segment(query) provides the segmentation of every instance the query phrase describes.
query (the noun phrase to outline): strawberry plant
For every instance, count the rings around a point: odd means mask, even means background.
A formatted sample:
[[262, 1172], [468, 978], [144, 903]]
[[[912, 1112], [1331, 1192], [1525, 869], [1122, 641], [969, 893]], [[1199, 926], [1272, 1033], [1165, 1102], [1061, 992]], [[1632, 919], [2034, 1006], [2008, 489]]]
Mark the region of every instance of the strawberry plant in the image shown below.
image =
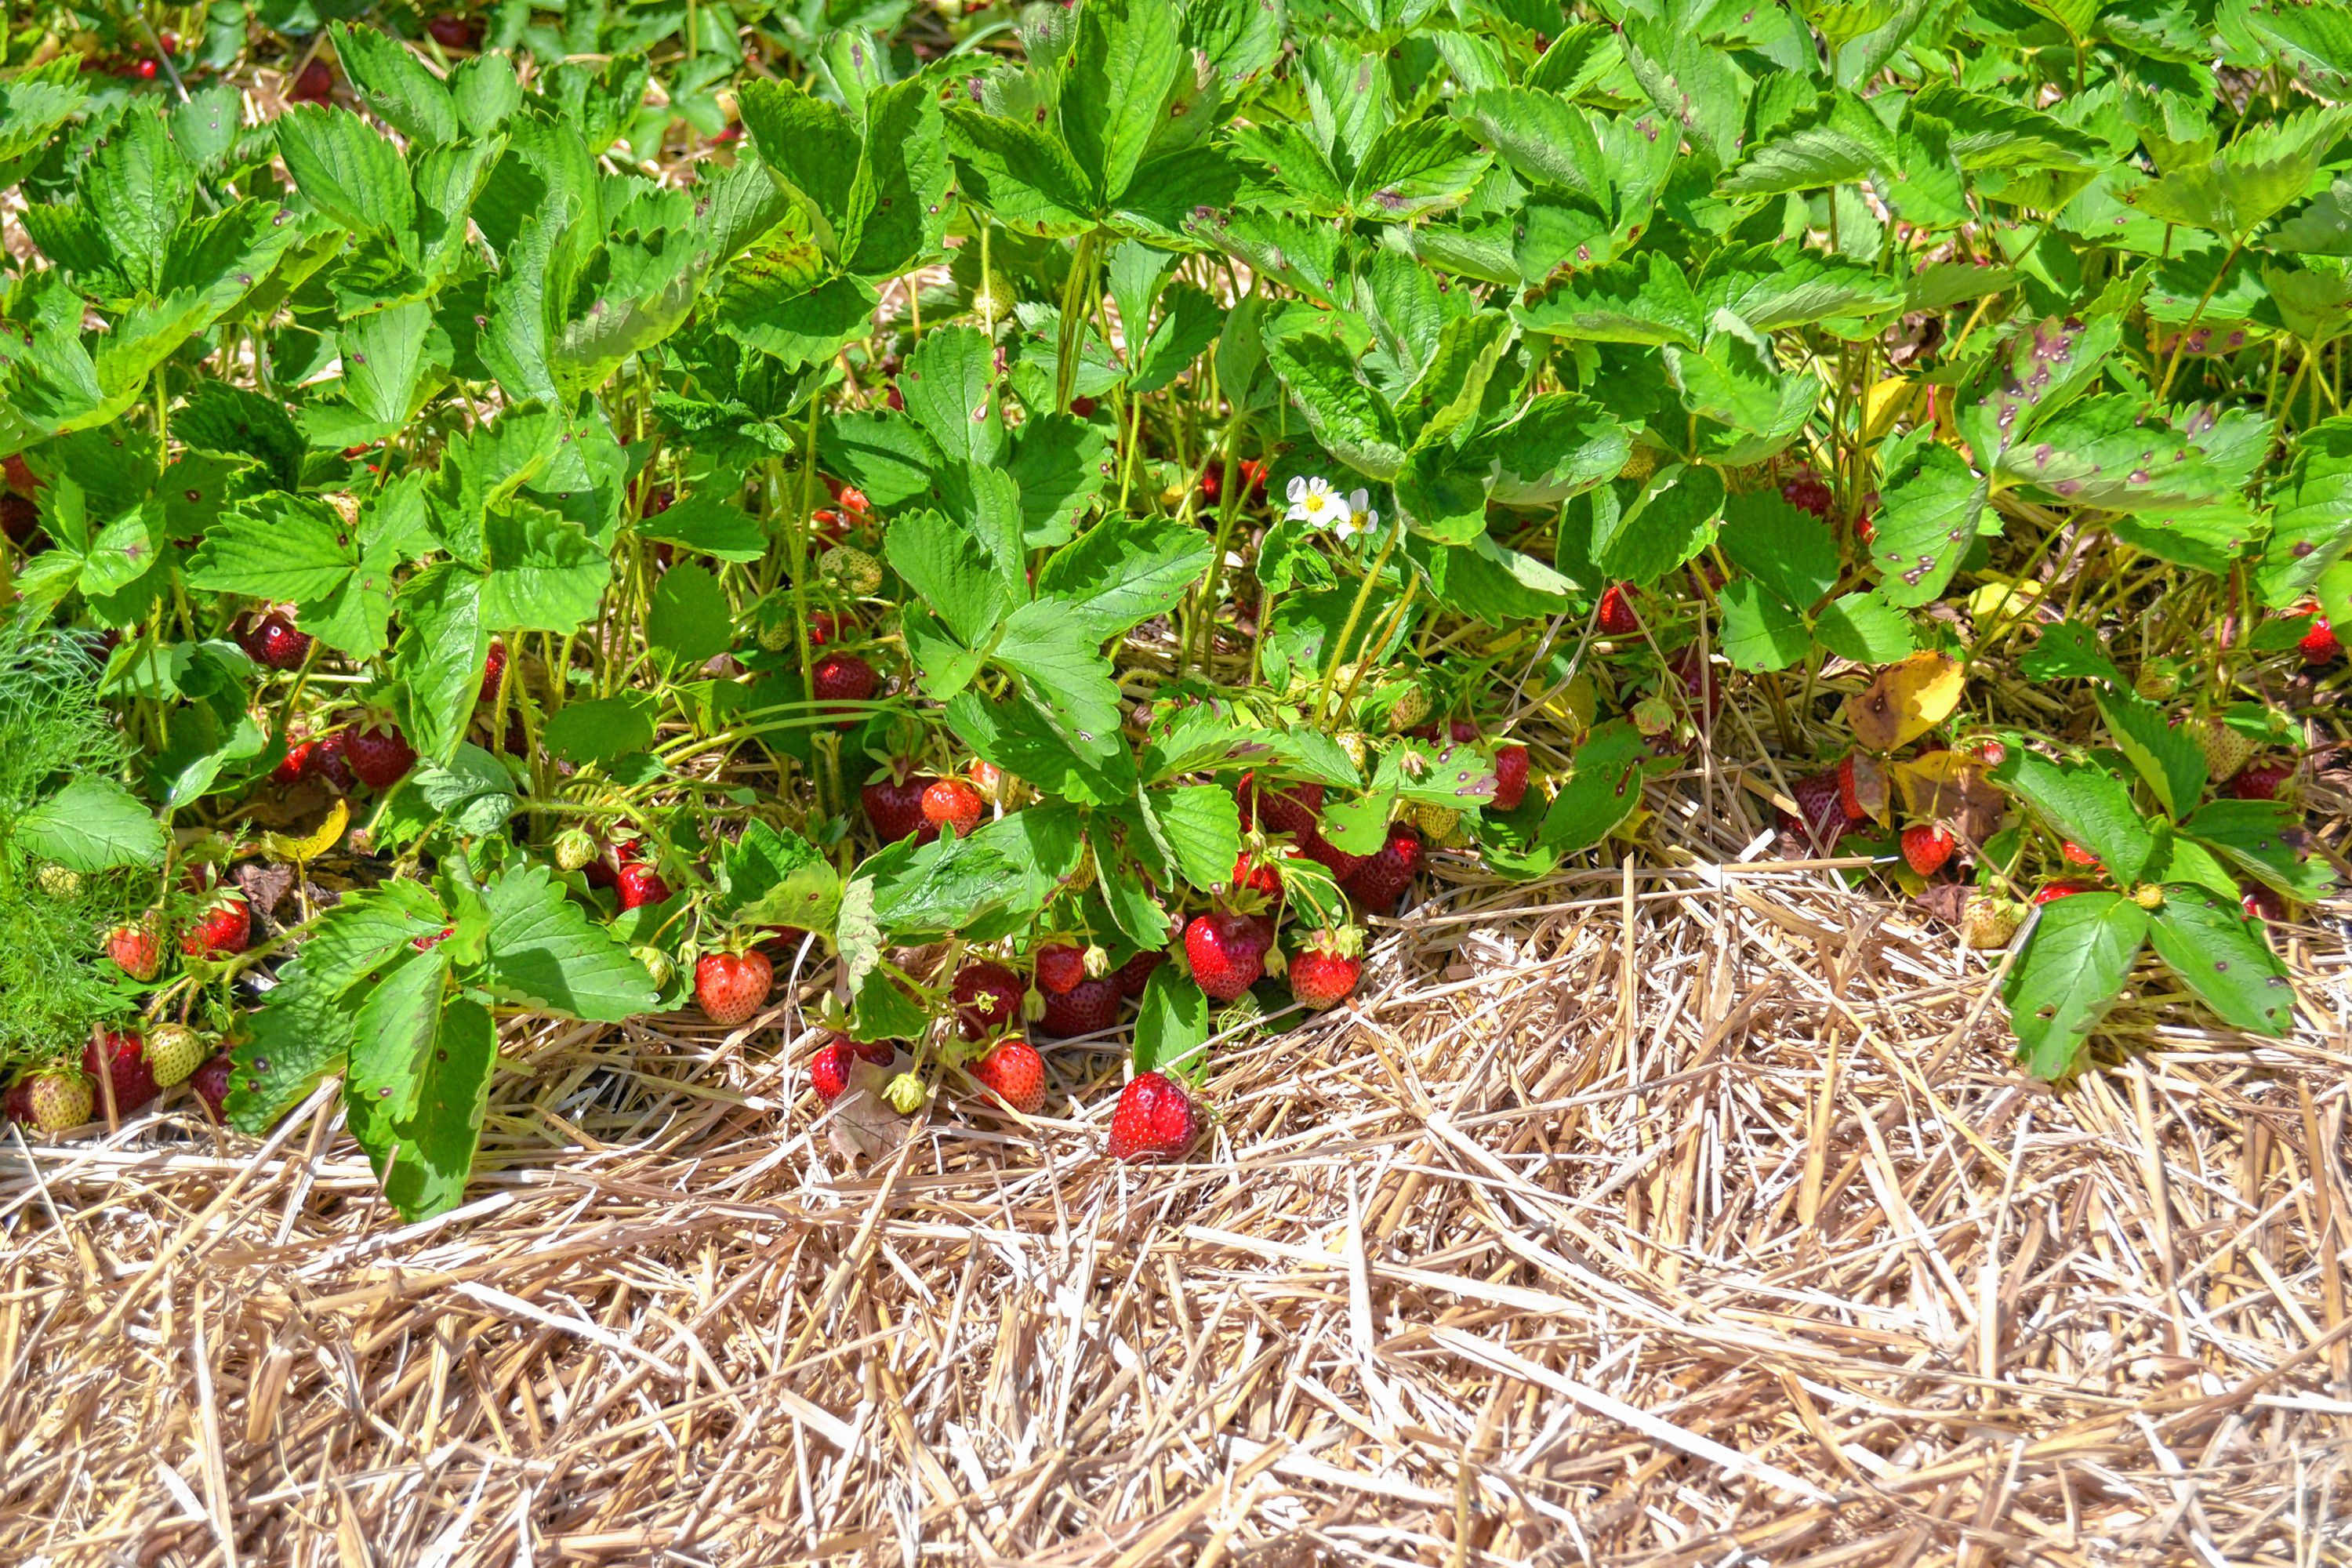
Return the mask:
[[2352, 53], [2312, 12], [2263, 5], [2095, 16], [2039, 5], [1777, 7], [1095, 0], [1005, 14], [810, 6], [403, 12], [296, 39], [215, 21], [201, 37], [37, 21], [0, 56], [0, 162], [15, 188], [0, 306], [1, 589], [15, 618], [0, 650], [0, 1047], [26, 1115], [57, 1131], [101, 1067], [133, 1090], [184, 1076], [246, 1131], [264, 1131], [327, 1079], [401, 1213], [444, 1211], [467, 1185], [509, 1015], [814, 1024], [818, 1101], [908, 1111], [963, 1083], [1026, 1116], [1057, 1099], [1055, 1042], [1127, 1035], [1136, 1072], [1109, 1121], [1114, 1153], [1177, 1156], [1205, 1132], [1210, 1039], [1361, 1002], [1367, 948], [1447, 870], [1533, 880], [1589, 852], [1633, 853], [1691, 776], [1726, 774], [1781, 826], [1780, 852], [1906, 895], [1995, 963], [2026, 1068], [2062, 1078], [2175, 993], [2235, 1029], [2283, 1032], [2295, 998], [2263, 931], [2331, 889], [2306, 807], [2325, 800], [2352, 599], [2352, 419], [2339, 410], [2352, 309]]

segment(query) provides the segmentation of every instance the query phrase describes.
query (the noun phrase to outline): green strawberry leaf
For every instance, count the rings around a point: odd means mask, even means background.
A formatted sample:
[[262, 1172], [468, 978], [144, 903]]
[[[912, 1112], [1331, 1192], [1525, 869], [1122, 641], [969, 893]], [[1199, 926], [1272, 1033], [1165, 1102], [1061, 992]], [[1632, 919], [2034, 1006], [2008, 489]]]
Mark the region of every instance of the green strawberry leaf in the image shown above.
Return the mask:
[[1146, 984], [1135, 1026], [1132, 1058], [1136, 1072], [1158, 1071], [1198, 1080], [1205, 1075], [1207, 1058], [1205, 1047], [1211, 1034], [1210, 1004], [1206, 994], [1173, 963], [1163, 963], [1153, 970]]
[[2093, 891], [2057, 900], [2040, 908], [2001, 990], [2019, 1041], [2018, 1058], [2037, 1079], [2056, 1079], [2074, 1069], [2090, 1032], [2114, 1005], [2147, 937], [2149, 921], [2146, 912], [2131, 900], [2111, 892]]
[[2124, 780], [2096, 764], [2061, 764], [2027, 749], [2020, 740], [2011, 739], [2005, 760], [1991, 773], [1995, 781], [2020, 796], [2063, 837], [2085, 847], [2124, 885], [2135, 883], [2142, 877], [2157, 848], [2157, 840], [2134, 806]]
[[2160, 709], [2119, 687], [2095, 692], [2099, 711], [2116, 744], [2154, 793], [2166, 813], [2177, 821], [2194, 808], [2204, 794], [2209, 772], [2204, 753], [2186, 729], [2172, 725]]
[[2176, 883], [2164, 886], [2165, 902], [2148, 917], [2148, 935], [2157, 953], [2212, 1010], [2231, 1026], [2270, 1037], [2284, 1036], [2292, 1023], [2295, 995], [2285, 969], [2253, 925], [2242, 917], [2234, 899], [2193, 885]]
[[79, 777], [19, 816], [14, 826], [15, 840], [27, 853], [82, 873], [161, 864], [166, 846], [163, 826], [155, 815], [116, 782], [103, 777]]
[[478, 1148], [497, 1055], [497, 1031], [488, 1010], [468, 1000], [449, 1003], [423, 1056], [415, 1116], [388, 1126], [383, 1147], [367, 1149], [389, 1203], [411, 1223], [449, 1211], [461, 1202]]
[[482, 984], [501, 999], [561, 1016], [618, 1023], [652, 1007], [657, 993], [643, 965], [622, 944], [570, 900], [548, 866], [532, 864], [510, 868], [485, 889], [489, 921]]
[[1595, 727], [1575, 752], [1570, 771], [1546, 814], [1538, 842], [1544, 847], [1565, 855], [1597, 846], [1633, 815], [1642, 801], [1642, 763], [1650, 755], [1646, 741], [1628, 721], [1612, 719]]

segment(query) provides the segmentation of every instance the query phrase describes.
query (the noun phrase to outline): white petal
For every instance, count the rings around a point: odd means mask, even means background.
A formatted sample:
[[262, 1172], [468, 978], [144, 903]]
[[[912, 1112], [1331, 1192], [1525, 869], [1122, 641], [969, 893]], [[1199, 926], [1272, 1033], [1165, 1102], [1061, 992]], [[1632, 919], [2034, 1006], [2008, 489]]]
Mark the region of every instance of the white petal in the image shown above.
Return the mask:
[[1290, 480], [1286, 489], [1286, 499], [1295, 503], [1300, 501], [1308, 488], [1306, 477], [1302, 475], [1294, 475]]
[[1369, 492], [1366, 489], [1359, 487], [1348, 498], [1351, 511], [1358, 514], [1368, 514], [1369, 503]]

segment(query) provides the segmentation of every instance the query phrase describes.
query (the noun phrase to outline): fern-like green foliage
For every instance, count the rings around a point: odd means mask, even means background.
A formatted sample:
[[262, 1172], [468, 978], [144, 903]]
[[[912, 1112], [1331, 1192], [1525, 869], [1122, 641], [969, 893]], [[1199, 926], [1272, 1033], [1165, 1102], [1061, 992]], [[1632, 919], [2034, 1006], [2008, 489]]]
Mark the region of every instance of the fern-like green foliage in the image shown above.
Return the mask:
[[126, 752], [121, 735], [96, 695], [100, 665], [86, 643], [69, 635], [47, 632], [21, 622], [0, 627], [0, 1065], [14, 1067], [51, 1060], [79, 1051], [95, 1024], [123, 1009], [123, 999], [106, 970], [90, 960], [106, 927], [140, 901], [149, 872], [43, 879], [41, 861], [25, 852], [14, 829], [20, 817], [53, 791], [75, 777], [112, 773]]

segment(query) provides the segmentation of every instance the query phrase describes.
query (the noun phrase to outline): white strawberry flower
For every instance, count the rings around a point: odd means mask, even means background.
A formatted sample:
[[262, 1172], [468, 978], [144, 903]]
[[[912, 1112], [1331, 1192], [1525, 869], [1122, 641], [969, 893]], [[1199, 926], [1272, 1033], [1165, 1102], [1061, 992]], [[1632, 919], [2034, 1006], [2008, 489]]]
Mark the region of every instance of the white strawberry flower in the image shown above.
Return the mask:
[[1327, 479], [1320, 476], [1294, 476], [1288, 485], [1286, 493], [1289, 503], [1286, 518], [1318, 528], [1331, 526], [1337, 520], [1343, 502]]
[[1370, 507], [1369, 490], [1360, 487], [1346, 498], [1346, 515], [1338, 518], [1332, 525], [1337, 538], [1343, 542], [1370, 531], [1378, 523], [1378, 512]]

